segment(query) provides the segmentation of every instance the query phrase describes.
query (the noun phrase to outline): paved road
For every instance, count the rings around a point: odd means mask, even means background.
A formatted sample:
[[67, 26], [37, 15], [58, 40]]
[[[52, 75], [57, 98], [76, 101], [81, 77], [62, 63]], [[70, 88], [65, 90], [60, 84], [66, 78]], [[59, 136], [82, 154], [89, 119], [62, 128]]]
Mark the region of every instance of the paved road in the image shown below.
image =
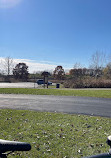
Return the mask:
[[0, 86], [0, 88], [37, 88], [38, 86], [39, 85], [35, 83], [35, 84], [32, 82], [25, 82], [11, 83], [2, 83], [1, 81]]
[[38, 111], [52, 111], [68, 113], [72, 113], [92, 115], [97, 115], [102, 116], [111, 117], [111, 99], [98, 98], [84, 97], [65, 96], [54, 96], [36, 95], [22, 95], [4, 94], [0, 94], [0, 107], [1, 109], [5, 108], [18, 109], [37, 110]]

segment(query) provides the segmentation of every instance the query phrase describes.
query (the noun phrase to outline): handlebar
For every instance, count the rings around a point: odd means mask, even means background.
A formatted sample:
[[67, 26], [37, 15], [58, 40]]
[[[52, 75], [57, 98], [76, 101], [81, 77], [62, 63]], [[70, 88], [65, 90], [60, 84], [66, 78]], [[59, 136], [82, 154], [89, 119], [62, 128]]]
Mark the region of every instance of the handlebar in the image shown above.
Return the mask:
[[[11, 153], [6, 154], [5, 152], [9, 152], [20, 151], [27, 151], [31, 150], [31, 146], [30, 144], [25, 142], [11, 141], [0, 139], [0, 158], [7, 158], [7, 155]], [[109, 153], [105, 153], [97, 155], [90, 156], [88, 157], [83, 157], [86, 158], [111, 158], [111, 137], [110, 135], [107, 139], [107, 143], [110, 147]]]
[[4, 154], [4, 158], [6, 154], [3, 153], [8, 152], [11, 151], [9, 152], [20, 151], [27, 151], [31, 150], [31, 145], [30, 144], [25, 142], [11, 141], [0, 139], [0, 155], [2, 158]]
[[111, 158], [111, 155], [108, 153], [104, 153], [106, 154], [101, 154], [93, 156], [87, 157], [83, 157], [86, 158]]
[[111, 158], [111, 136], [108, 136], [106, 143], [110, 146], [110, 148], [109, 153], [105, 153], [101, 154], [88, 157], [83, 157], [86, 158]]

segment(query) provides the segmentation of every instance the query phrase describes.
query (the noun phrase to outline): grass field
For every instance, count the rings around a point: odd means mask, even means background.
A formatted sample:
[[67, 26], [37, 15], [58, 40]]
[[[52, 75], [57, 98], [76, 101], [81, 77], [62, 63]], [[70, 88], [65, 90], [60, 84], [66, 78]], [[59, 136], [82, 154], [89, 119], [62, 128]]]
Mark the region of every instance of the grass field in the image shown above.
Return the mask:
[[0, 110], [0, 137], [1, 139], [21, 141], [27, 142], [31, 143], [32, 148], [31, 151], [27, 152], [17, 152], [8, 156], [11, 158], [15, 157], [26, 158], [80, 158], [84, 156], [88, 156], [93, 154], [97, 154], [102, 152], [106, 152], [110, 149], [109, 148], [106, 143], [107, 136], [111, 134], [111, 119], [109, 118], [105, 118], [90, 116], [78, 115], [74, 115], [55, 113], [43, 112], [39, 112], [16, 110]]
[[[103, 152], [107, 152], [109, 148], [106, 143], [107, 136], [111, 134], [111, 118], [96, 117], [92, 116], [76, 115], [72, 115], [59, 113], [39, 112], [19, 110], [0, 110], [0, 139], [21, 141], [30, 143], [32, 147], [31, 151], [27, 152], [17, 152], [9, 156], [9, 158], [15, 158], [13, 157], [20, 158], [80, 158], [84, 156], [88, 156], [94, 154], [98, 154]], [[98, 97], [111, 98], [111, 90], [84, 90], [50, 89], [44, 89], [12, 88], [0, 88], [0, 93], [5, 94], [23, 94], [46, 95], [54, 95], [77, 96]]]
[[80, 90], [66, 89], [38, 89], [22, 88], [0, 88], [0, 93], [7, 94], [26, 94], [41, 95], [59, 95], [64, 96], [62, 95], [67, 96], [79, 96], [94, 97], [109, 98], [111, 98], [111, 90], [90, 90], [92, 89], [88, 90], [89, 89], [84, 90]]

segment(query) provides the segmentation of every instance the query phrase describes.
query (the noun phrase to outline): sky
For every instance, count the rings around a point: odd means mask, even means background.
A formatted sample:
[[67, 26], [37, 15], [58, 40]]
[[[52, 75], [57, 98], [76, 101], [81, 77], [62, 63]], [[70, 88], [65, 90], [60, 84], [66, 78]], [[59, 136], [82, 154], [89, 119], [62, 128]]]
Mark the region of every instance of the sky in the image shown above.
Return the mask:
[[80, 63], [84, 67], [89, 67], [91, 57], [96, 51], [100, 52], [104, 52], [108, 57], [111, 53], [111, 0], [0, 0], [0, 59], [5, 58], [9, 56], [18, 63], [22, 61], [27, 63], [29, 67], [29, 71], [32, 72], [36, 71], [53, 70], [58, 65], [62, 65], [64, 69], [72, 69], [75, 63]]

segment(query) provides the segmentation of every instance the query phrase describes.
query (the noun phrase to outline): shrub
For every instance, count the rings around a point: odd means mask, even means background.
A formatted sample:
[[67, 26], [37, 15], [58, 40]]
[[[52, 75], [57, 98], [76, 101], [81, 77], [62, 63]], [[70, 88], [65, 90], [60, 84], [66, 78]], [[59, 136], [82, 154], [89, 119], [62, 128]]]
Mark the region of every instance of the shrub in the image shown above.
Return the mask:
[[80, 79], [81, 78], [77, 79], [70, 79], [65, 81], [64, 83], [64, 87], [67, 88], [111, 88], [111, 80], [107, 80], [99, 78], [100, 79], [90, 78], [84, 78]]

